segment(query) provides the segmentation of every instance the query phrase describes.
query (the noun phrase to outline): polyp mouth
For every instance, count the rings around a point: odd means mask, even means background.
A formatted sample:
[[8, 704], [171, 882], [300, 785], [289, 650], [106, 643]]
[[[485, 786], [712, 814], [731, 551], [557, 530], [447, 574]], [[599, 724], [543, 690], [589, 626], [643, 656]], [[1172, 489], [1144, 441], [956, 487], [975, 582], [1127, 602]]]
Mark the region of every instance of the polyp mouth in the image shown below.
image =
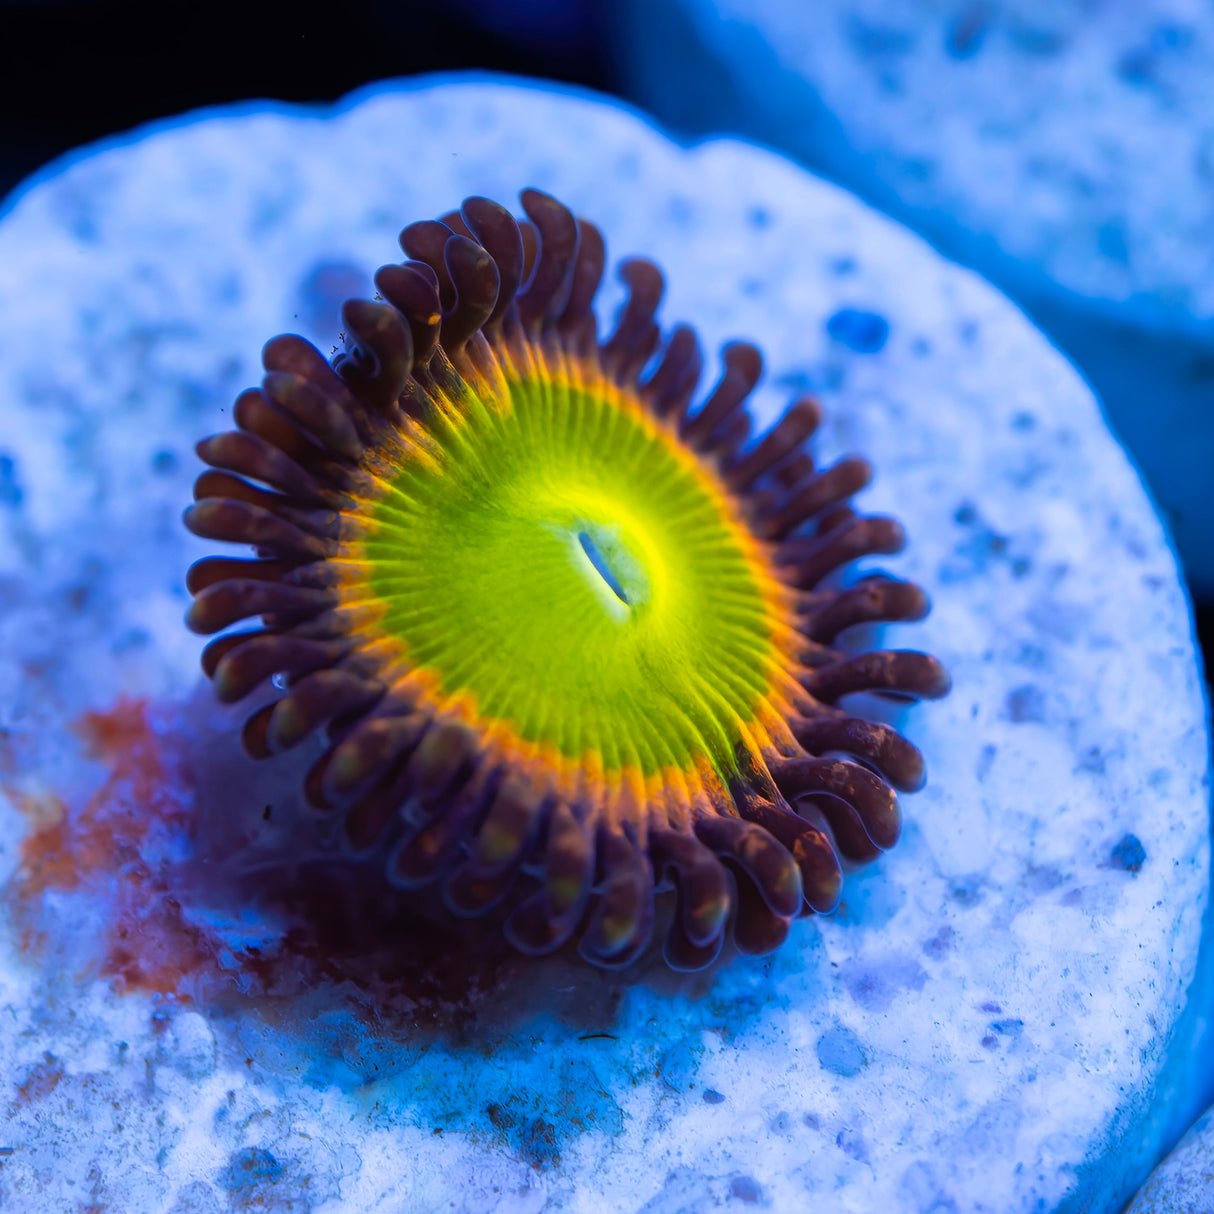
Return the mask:
[[571, 549], [575, 563], [611, 617], [622, 623], [631, 617], [632, 612], [647, 600], [649, 587], [643, 566], [630, 549], [617, 527], [607, 527], [590, 522], [584, 522], [571, 536]]

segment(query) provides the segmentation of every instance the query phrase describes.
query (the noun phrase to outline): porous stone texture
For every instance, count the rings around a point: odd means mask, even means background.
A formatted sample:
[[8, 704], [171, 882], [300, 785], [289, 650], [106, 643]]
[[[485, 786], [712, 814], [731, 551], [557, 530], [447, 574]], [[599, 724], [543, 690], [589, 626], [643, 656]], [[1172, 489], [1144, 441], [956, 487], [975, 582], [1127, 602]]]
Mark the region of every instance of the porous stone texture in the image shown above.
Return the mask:
[[[0, 947], [0, 1207], [13, 1214], [88, 1206], [139, 1211], [666, 1211], [757, 1208], [857, 1211], [1113, 1209], [1144, 1177], [1161, 1145], [1147, 1113], [1193, 977], [1209, 873], [1205, 713], [1185, 598], [1160, 525], [1088, 389], [1053, 347], [996, 291], [840, 190], [765, 152], [725, 139], [682, 150], [627, 110], [579, 95], [492, 79], [382, 89], [330, 111], [259, 107], [202, 114], [88, 150], [52, 167], [9, 202], [0, 229], [0, 880], [7, 883]], [[189, 925], [188, 894], [154, 884], [189, 843], [196, 789], [217, 776], [166, 759], [169, 737], [233, 727], [197, 688], [197, 641], [182, 629], [184, 567], [205, 550], [177, 521], [197, 469], [190, 444], [225, 425], [235, 392], [256, 380], [260, 344], [285, 328], [331, 344], [341, 296], [366, 291], [405, 221], [441, 213], [472, 192], [509, 200], [526, 184], [548, 189], [602, 226], [612, 255], [651, 254], [667, 270], [666, 319], [694, 321], [709, 352], [733, 336], [758, 338], [770, 371], [755, 408], [769, 421], [796, 391], [817, 392], [830, 416], [821, 455], [863, 450], [880, 470], [863, 506], [899, 514], [913, 542], [885, 566], [928, 587], [936, 606], [926, 625], [889, 629], [884, 642], [938, 653], [955, 679], [949, 700], [898, 714], [930, 764], [927, 791], [905, 800], [905, 835], [893, 853], [849, 879], [837, 914], [800, 922], [777, 955], [734, 962], [702, 989], [623, 988], [590, 1029], [549, 977], [535, 980], [522, 1023], [428, 1036], [354, 1012], [347, 989], [322, 983], [301, 997], [256, 998], [258, 966], [283, 946], [279, 927], [236, 912], [213, 928], [220, 981], [186, 999], [170, 980], [185, 964], [139, 916], [155, 902]], [[115, 832], [79, 828], [70, 850], [57, 836], [108, 806], [131, 828], [154, 812], [161, 824], [103, 865]], [[223, 814], [262, 792], [244, 769], [221, 783]], [[116, 738], [128, 737], [122, 763], [96, 761]]]
[[1194, 1125], [1182, 1141], [1158, 1167], [1127, 1209], [1126, 1214], [1202, 1214], [1214, 1208], [1214, 1111], [1208, 1111]]
[[1012, 294], [1083, 368], [1165, 509], [1196, 589], [1214, 599], [1214, 503], [1208, 470], [1214, 465], [1214, 26], [1214, 11], [1202, 0], [825, 0], [810, 5], [765, 0], [631, 0], [618, 44], [638, 97], [665, 120], [687, 131], [742, 132], [789, 151], [915, 228]]

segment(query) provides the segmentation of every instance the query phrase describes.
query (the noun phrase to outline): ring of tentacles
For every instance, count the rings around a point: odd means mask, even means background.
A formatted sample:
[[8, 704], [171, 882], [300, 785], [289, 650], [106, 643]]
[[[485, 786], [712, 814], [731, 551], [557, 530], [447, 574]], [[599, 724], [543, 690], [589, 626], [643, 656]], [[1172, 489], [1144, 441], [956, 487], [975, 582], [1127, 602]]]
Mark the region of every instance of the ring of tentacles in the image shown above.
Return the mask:
[[[235, 402], [235, 428], [198, 445], [206, 465], [185, 522], [203, 538], [253, 545], [257, 558], [206, 557], [189, 570], [192, 629], [221, 635], [204, 649], [203, 664], [222, 702], [237, 702], [272, 680], [280, 692], [248, 717], [243, 746], [255, 758], [281, 753], [318, 731], [325, 749], [304, 782], [308, 803], [340, 820], [346, 850], [381, 856], [393, 883], [427, 890], [440, 915], [482, 917], [525, 954], [545, 953], [576, 939], [583, 958], [605, 968], [633, 962], [661, 929], [666, 962], [679, 970], [710, 965], [730, 933], [739, 952], [760, 954], [781, 944], [794, 917], [836, 907], [843, 861], [868, 862], [899, 837], [897, 795], [923, 783], [921, 755], [890, 726], [850, 716], [837, 702], [855, 691], [930, 698], [947, 691], [947, 676], [934, 657], [903, 651], [846, 652], [835, 639], [856, 623], [921, 619], [928, 607], [918, 586], [878, 575], [847, 579], [836, 573], [860, 556], [898, 552], [905, 538], [894, 519], [857, 516], [847, 501], [870, 480], [870, 465], [855, 457], [818, 469], [805, 446], [821, 419], [817, 404], [804, 398], [757, 439], [745, 403], [761, 372], [754, 345], [728, 344], [719, 382], [695, 404], [702, 360], [693, 331], [678, 326], [664, 339], [654, 318], [664, 283], [652, 262], [629, 259], [619, 271], [629, 293], [613, 332], [600, 342], [592, 307], [605, 264], [601, 233], [551, 197], [530, 189], [521, 198], [526, 220], [479, 196], [440, 220], [410, 224], [400, 238], [408, 260], [377, 272], [378, 300], [345, 303], [343, 345], [329, 361], [299, 336], [274, 337], [264, 349], [265, 380]], [[259, 616], [257, 630], [224, 631]]]

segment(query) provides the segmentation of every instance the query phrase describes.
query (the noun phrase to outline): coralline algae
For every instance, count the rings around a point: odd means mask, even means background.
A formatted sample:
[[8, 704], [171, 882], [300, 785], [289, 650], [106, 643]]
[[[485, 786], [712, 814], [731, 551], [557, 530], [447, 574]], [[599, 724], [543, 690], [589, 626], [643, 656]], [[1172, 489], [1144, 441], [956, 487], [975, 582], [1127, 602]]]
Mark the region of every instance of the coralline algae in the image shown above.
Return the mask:
[[[1186, 602], [1158, 521], [1079, 377], [1002, 297], [852, 199], [771, 155], [727, 140], [679, 150], [630, 113], [583, 96], [495, 81], [451, 81], [369, 93], [331, 112], [259, 107], [194, 116], [56, 164], [11, 200], [0, 226], [0, 444], [7, 487], [0, 505], [0, 879], [7, 881], [0, 963], [0, 1072], [6, 1083], [0, 1204], [17, 1212], [76, 1205], [137, 1210], [671, 1210], [829, 1201], [838, 1210], [1115, 1208], [1155, 1161], [1164, 1131], [1149, 1110], [1159, 1084], [1173, 1103], [1192, 1098], [1192, 1069], [1165, 1069], [1194, 969], [1208, 883], [1206, 732]], [[915, 543], [890, 569], [931, 589], [936, 610], [913, 636], [953, 670], [955, 695], [899, 722], [929, 758], [929, 790], [909, 800], [899, 855], [853, 876], [835, 916], [798, 923], [781, 954], [733, 963], [701, 988], [587, 986], [558, 966], [520, 974], [478, 955], [459, 973], [418, 962], [420, 942], [378, 990], [333, 932], [312, 934], [195, 878], [209, 864], [238, 892], [293, 884], [264, 859], [295, 812], [272, 761], [255, 770], [235, 752], [233, 723], [199, 694], [181, 570], [204, 550], [177, 523], [196, 469], [189, 450], [252, 380], [263, 335], [293, 328], [329, 344], [342, 296], [367, 289], [362, 269], [392, 258], [399, 224], [475, 193], [508, 197], [528, 183], [554, 192], [610, 232], [613, 252], [652, 255], [671, 271], [665, 323], [694, 316], [710, 351], [735, 334], [762, 333], [772, 374], [755, 407], [769, 421], [796, 390], [818, 392], [832, 421], [821, 454], [863, 449], [881, 471], [864, 507], [901, 514]]]

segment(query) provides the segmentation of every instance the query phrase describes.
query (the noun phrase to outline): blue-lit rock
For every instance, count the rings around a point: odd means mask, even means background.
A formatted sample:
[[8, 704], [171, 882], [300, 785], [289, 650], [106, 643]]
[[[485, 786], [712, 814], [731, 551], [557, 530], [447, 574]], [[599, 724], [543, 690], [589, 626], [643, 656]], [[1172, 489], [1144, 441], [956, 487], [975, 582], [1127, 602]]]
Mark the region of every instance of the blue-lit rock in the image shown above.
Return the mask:
[[1206, 1112], [1194, 1125], [1178, 1146], [1156, 1170], [1128, 1208], [1126, 1214], [1205, 1214], [1214, 1208], [1214, 1110]]
[[[5, 458], [0, 505], [0, 882], [7, 881], [0, 938], [0, 1075], [6, 1088], [0, 1208], [20, 1214], [89, 1205], [132, 1211], [252, 1208], [354, 1212], [769, 1209], [1040, 1211], [1071, 1199], [1102, 1210], [1142, 1181], [1162, 1133], [1148, 1113], [1193, 977], [1208, 879], [1206, 729], [1185, 599], [1159, 523], [1088, 389], [1005, 298], [846, 194], [765, 152], [727, 141], [681, 150], [631, 114], [593, 99], [497, 81], [380, 92], [332, 112], [272, 108], [206, 115], [90, 150], [50, 170], [9, 203], [0, 226], [0, 450]], [[135, 819], [160, 797], [218, 796], [210, 825], [272, 844], [286, 809], [273, 767], [226, 758], [207, 738], [234, 725], [198, 687], [197, 642], [182, 628], [184, 567], [204, 549], [178, 523], [195, 471], [191, 443], [222, 426], [268, 335], [298, 327], [327, 349], [337, 324], [335, 298], [397, 252], [398, 227], [477, 192], [508, 199], [528, 183], [551, 190], [603, 226], [612, 256], [652, 254], [668, 272], [667, 322], [693, 320], [710, 351], [739, 334], [762, 341], [771, 377], [756, 406], [769, 418], [798, 390], [818, 391], [830, 417], [822, 454], [865, 451], [879, 471], [865, 506], [903, 518], [912, 547], [887, 565], [932, 591], [933, 616], [886, 639], [939, 653], [955, 678], [949, 700], [905, 713], [905, 728], [929, 758], [929, 788], [905, 801], [906, 833], [893, 854], [850, 878], [835, 916], [800, 923], [777, 955], [732, 964], [701, 992], [620, 991], [616, 1010], [588, 1025], [569, 974], [540, 969], [520, 1019], [449, 1040], [368, 1019], [346, 990], [322, 983], [297, 996], [258, 990], [256, 968], [283, 954], [282, 923], [177, 897], [183, 936], [208, 931], [217, 981], [192, 1003], [119, 990], [96, 956], [112, 927], [112, 890], [142, 873], [169, 871], [193, 836], [170, 816], [85, 890], [62, 881], [31, 902], [20, 848], [100, 790]], [[151, 697], [149, 733], [116, 783], [68, 727], [86, 709], [109, 711], [122, 694]], [[176, 732], [223, 762], [196, 774], [162, 764], [157, 747]], [[160, 895], [148, 884], [122, 962], [156, 944], [140, 916]], [[1167, 1071], [1181, 1101], [1193, 1078]], [[846, 310], [872, 320], [838, 331]]]
[[814, 0], [628, 0], [618, 49], [637, 97], [668, 123], [693, 134], [737, 132], [784, 149], [915, 228], [949, 255], [976, 268], [1012, 295], [1074, 360], [1092, 383], [1166, 514], [1196, 592], [1214, 600], [1214, 93], [1214, 10], [1196, 0]]

